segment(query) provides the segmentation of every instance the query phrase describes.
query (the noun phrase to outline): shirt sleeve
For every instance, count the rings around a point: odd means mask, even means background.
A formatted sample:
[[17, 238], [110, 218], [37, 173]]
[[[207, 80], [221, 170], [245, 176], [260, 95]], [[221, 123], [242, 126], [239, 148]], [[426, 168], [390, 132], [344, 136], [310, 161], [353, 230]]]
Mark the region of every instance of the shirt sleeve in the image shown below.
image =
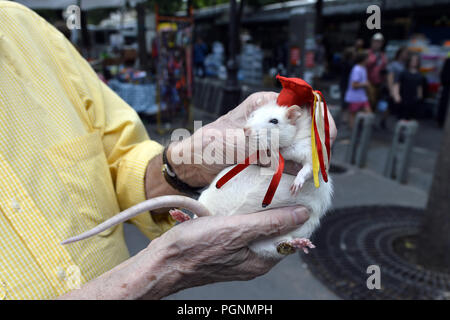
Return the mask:
[[367, 82], [368, 80], [368, 76], [366, 68], [361, 67], [363, 68], [361, 68], [359, 73], [360, 75], [360, 79], [358, 81], [361, 83]]
[[[58, 51], [59, 62], [72, 83], [80, 102], [76, 104], [81, 116], [86, 118], [86, 124], [91, 130], [100, 132], [104, 149], [120, 209], [123, 210], [145, 200], [145, 190], [144, 181], [147, 165], [150, 160], [161, 153], [164, 148], [158, 143], [149, 139], [146, 129], [135, 111], [103, 82], [99, 78], [89, 64], [63, 35], [53, 27], [46, 23], [49, 37], [53, 48]], [[174, 225], [175, 221], [167, 214], [152, 215], [147, 212], [137, 216], [131, 220], [145, 235], [151, 239], [157, 237]]]
[[362, 80], [363, 76], [362, 71], [358, 66], [355, 66], [352, 71], [350, 77], [350, 84], [353, 84], [355, 82], [362, 82]]
[[397, 70], [393, 71], [394, 75], [394, 83], [398, 83], [399, 81], [400, 75], [402, 71], [399, 67]]

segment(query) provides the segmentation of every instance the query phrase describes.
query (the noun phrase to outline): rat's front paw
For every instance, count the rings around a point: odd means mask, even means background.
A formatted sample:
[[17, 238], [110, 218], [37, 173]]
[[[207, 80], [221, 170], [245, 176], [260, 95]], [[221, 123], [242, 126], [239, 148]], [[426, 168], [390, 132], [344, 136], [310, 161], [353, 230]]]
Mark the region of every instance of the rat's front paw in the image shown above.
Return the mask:
[[292, 195], [295, 196], [303, 186], [305, 179], [302, 177], [297, 176], [294, 181], [292, 185], [291, 186], [290, 190]]

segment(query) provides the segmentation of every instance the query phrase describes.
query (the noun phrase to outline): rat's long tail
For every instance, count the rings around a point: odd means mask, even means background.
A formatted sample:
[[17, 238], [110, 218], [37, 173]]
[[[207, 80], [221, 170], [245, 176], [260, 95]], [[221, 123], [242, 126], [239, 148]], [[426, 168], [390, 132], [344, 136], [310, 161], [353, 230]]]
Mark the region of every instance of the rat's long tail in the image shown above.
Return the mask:
[[182, 208], [187, 209], [200, 217], [205, 216], [209, 216], [211, 215], [208, 209], [198, 201], [185, 196], [168, 195], [170, 196], [162, 196], [150, 199], [140, 203], [121, 212], [93, 228], [77, 236], [72, 237], [60, 243], [64, 245], [88, 238], [106, 230], [118, 224], [126, 221], [143, 212], [163, 208]]

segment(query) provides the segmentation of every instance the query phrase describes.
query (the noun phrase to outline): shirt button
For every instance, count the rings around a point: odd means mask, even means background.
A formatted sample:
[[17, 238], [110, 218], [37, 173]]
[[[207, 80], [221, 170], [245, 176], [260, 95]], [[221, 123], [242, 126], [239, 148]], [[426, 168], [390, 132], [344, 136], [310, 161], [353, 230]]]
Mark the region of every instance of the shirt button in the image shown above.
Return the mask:
[[0, 300], [4, 300], [6, 298], [7, 294], [6, 283], [4, 282], [0, 279]]
[[58, 267], [57, 270], [57, 276], [60, 280], [64, 280], [66, 278], [66, 274], [64, 269], [62, 267]]
[[15, 199], [13, 197], [11, 205], [14, 210], [16, 211], [20, 211], [21, 207], [20, 208], [20, 203]]

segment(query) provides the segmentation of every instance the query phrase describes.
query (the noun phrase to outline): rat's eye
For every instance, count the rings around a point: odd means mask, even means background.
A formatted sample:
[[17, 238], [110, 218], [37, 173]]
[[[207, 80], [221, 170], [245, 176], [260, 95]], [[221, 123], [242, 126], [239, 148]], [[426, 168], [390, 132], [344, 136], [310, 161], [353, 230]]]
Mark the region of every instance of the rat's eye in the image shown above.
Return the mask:
[[274, 124], [278, 124], [278, 119], [274, 118], [275, 119], [271, 119], [269, 122]]

